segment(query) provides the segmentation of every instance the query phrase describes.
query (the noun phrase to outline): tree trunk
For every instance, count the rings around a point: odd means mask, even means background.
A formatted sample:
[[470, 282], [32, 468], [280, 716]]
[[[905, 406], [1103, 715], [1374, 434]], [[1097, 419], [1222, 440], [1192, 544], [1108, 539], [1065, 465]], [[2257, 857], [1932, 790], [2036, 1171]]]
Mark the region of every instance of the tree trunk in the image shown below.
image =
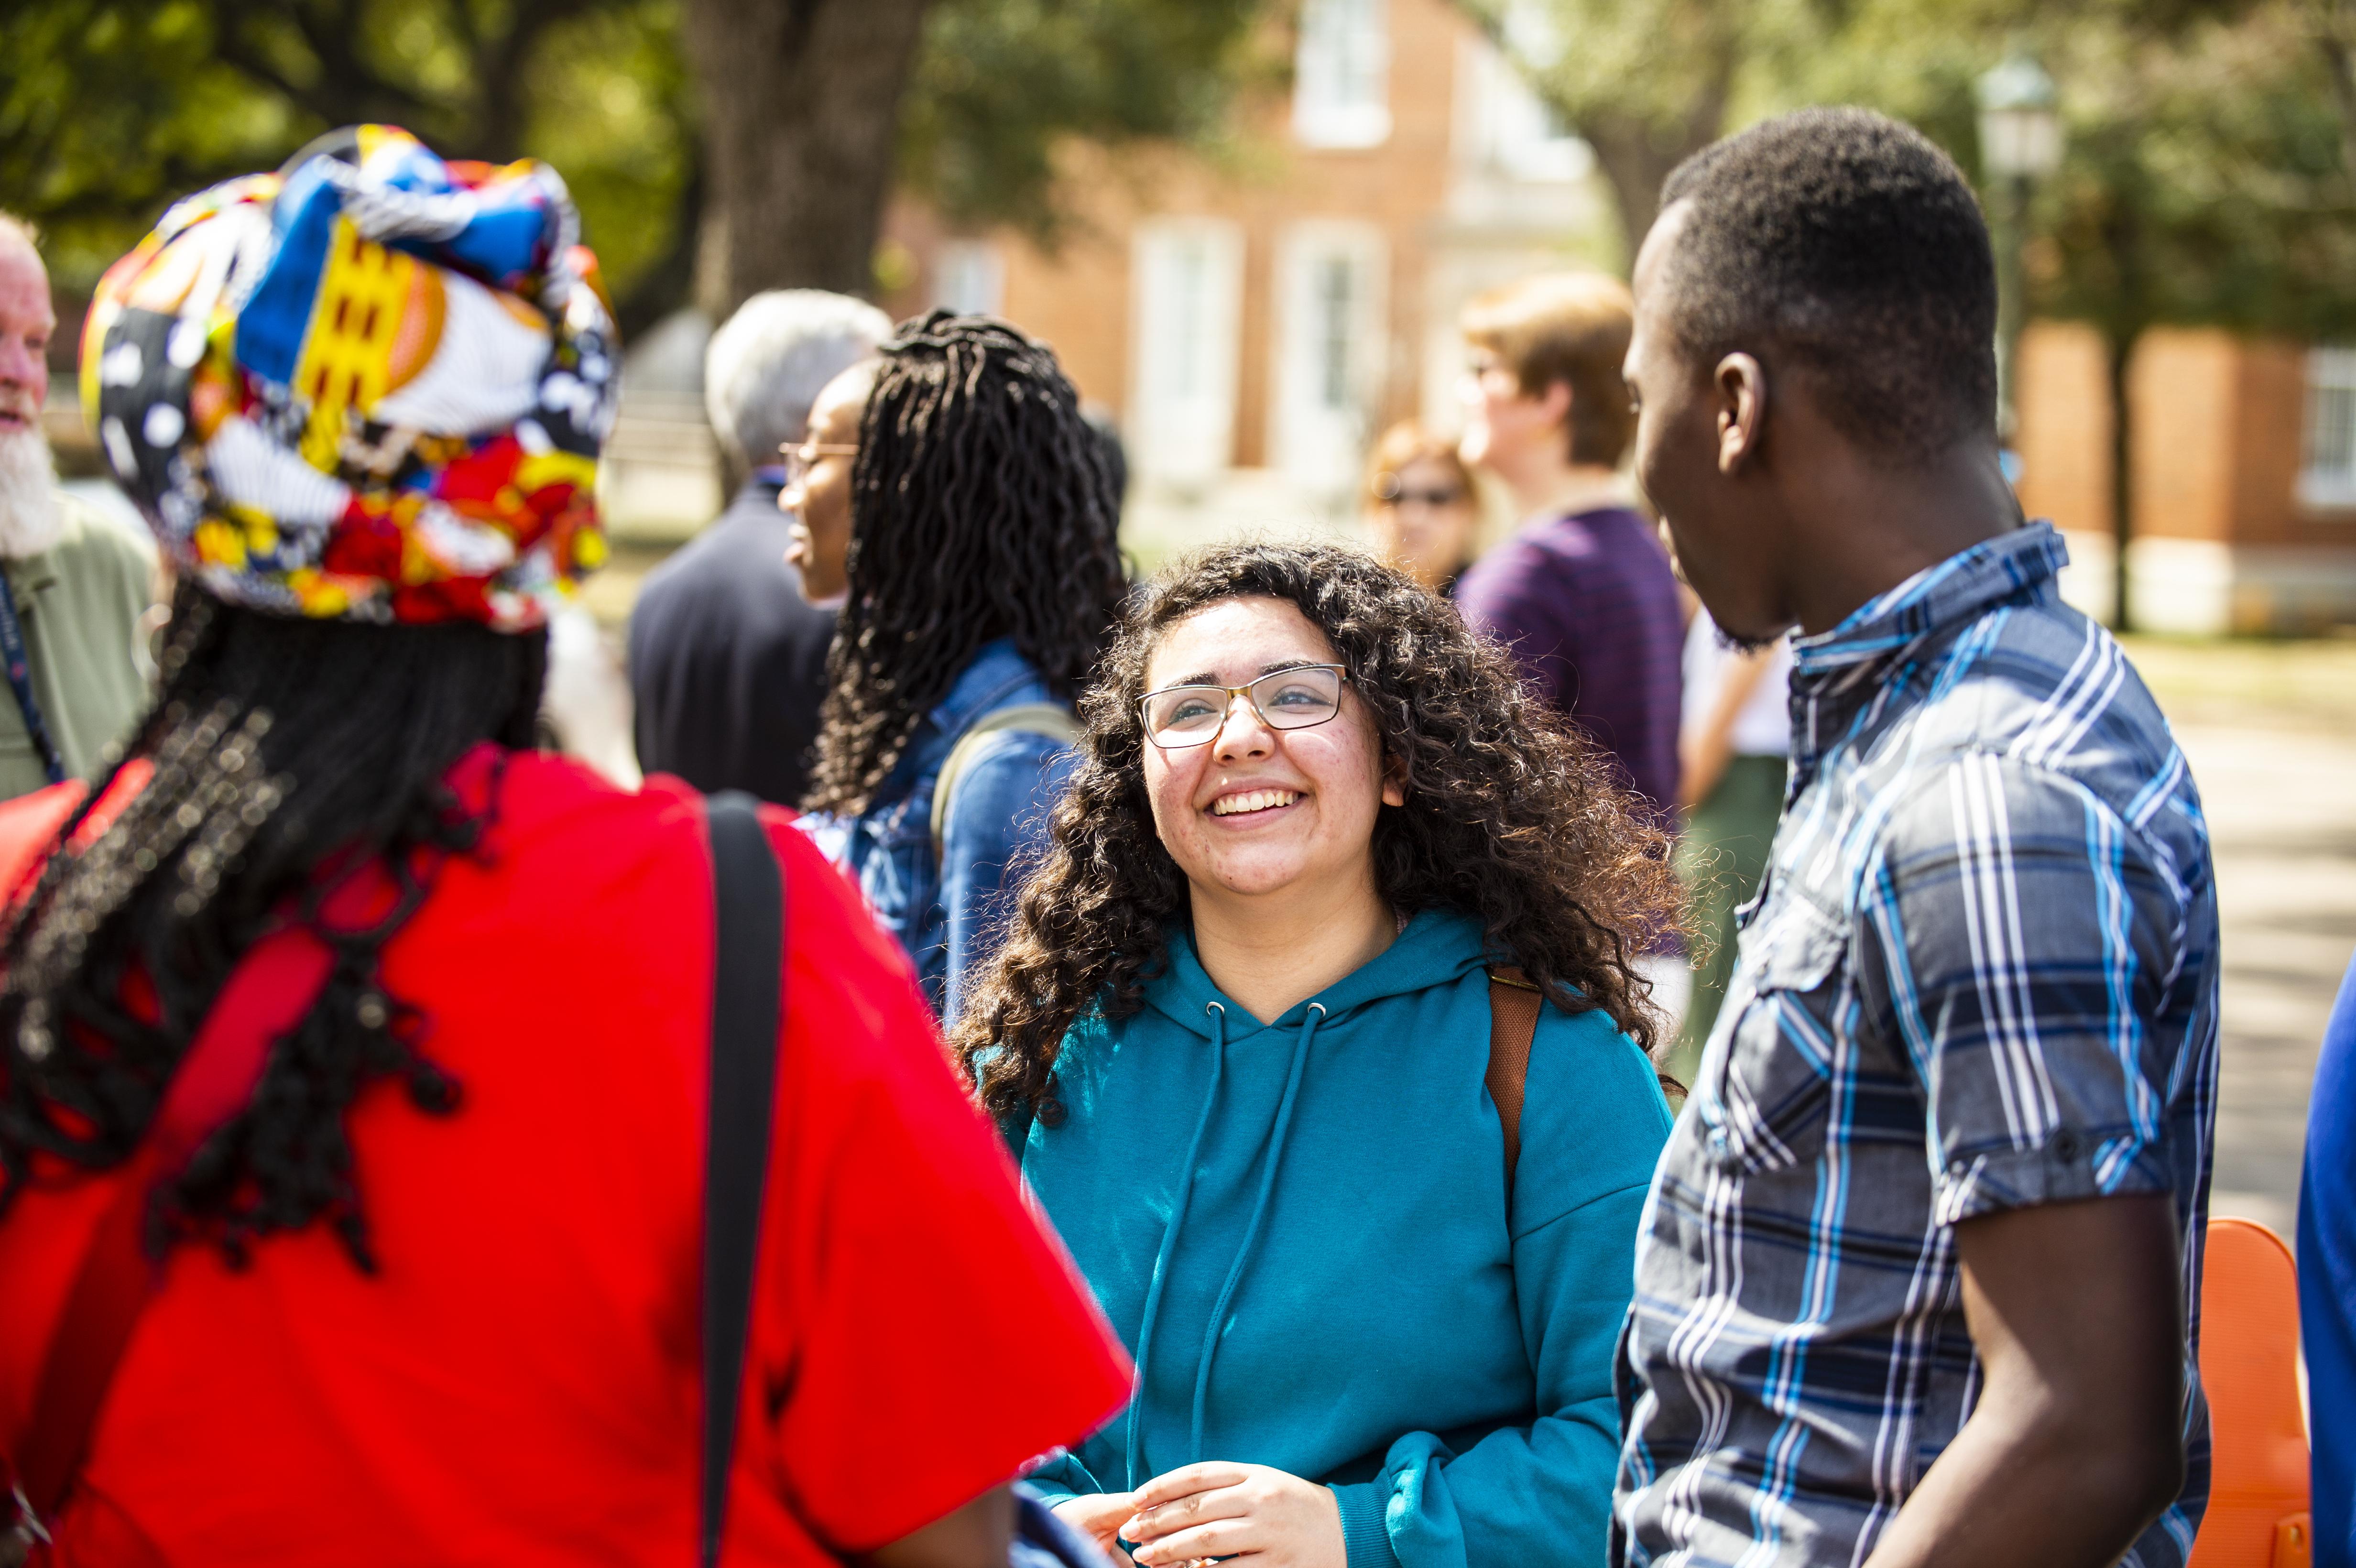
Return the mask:
[[2313, 19], [2314, 39], [2324, 59], [2339, 122], [2343, 179], [2349, 183], [2352, 194], [2356, 194], [2356, 21], [2351, 21], [2345, 0], [2319, 0]]
[[550, 30], [588, 8], [583, 0], [521, 0], [509, 8], [504, 29], [495, 35], [468, 37], [475, 59], [468, 77], [477, 86], [467, 155], [498, 163], [520, 157], [532, 101], [525, 83], [534, 49]]
[[2133, 629], [2130, 607], [2131, 578], [2128, 549], [2133, 537], [2132, 429], [2128, 391], [2128, 369], [2136, 338], [2135, 334], [2115, 330], [2105, 336], [2106, 368], [2114, 417], [2111, 436], [2111, 496], [2115, 556], [2113, 630], [2123, 635]]
[[1598, 166], [1613, 193], [1622, 225], [1627, 267], [1633, 270], [1638, 250], [1659, 213], [1661, 186], [1676, 165], [1717, 139], [1721, 132], [1735, 65], [1735, 41], [1730, 34], [1703, 63], [1704, 70], [1681, 116], [1665, 122], [1605, 111], [1567, 117], [1594, 152]]
[[1633, 269], [1637, 251], [1658, 215], [1660, 188], [1667, 175], [1693, 147], [1664, 152], [1655, 147], [1647, 124], [1614, 118], [1581, 127], [1581, 133], [1595, 153], [1597, 165], [1612, 192], [1622, 226], [1627, 266]]
[[873, 290], [873, 258], [894, 168], [901, 101], [929, 0], [687, 0], [685, 38], [701, 91], [708, 202], [697, 277], [697, 303], [717, 322], [754, 292], [804, 285], [857, 294]]
[[[2113, 409], [2111, 491], [2115, 550], [2113, 629], [2123, 634], [2133, 629], [2130, 547], [2134, 536], [2133, 418], [2129, 392], [2129, 371], [2136, 345], [2159, 315], [2154, 304], [2143, 214], [2149, 209], [2150, 192], [2142, 187], [2139, 168], [2130, 156], [2115, 161], [2107, 208], [2096, 230], [2110, 269], [2110, 295], [2097, 323], [2104, 339], [2108, 389]], [[2121, 117], [2111, 133], [2125, 139], [2142, 134], [2141, 117]]]
[[686, 176], [674, 205], [671, 235], [663, 255], [643, 271], [629, 291], [616, 301], [616, 324], [625, 345], [673, 312], [693, 301], [705, 204], [705, 172], [701, 151], [692, 151]]

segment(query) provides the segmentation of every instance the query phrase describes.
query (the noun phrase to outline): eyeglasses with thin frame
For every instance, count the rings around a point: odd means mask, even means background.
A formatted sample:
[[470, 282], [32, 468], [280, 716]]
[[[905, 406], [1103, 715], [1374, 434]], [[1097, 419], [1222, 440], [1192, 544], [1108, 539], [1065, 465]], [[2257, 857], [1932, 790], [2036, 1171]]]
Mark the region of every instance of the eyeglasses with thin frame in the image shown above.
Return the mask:
[[1223, 730], [1236, 699], [1242, 698], [1264, 724], [1272, 731], [1297, 731], [1330, 721], [1339, 712], [1344, 668], [1338, 664], [1296, 666], [1266, 674], [1242, 687], [1226, 688], [1215, 685], [1179, 685], [1148, 694], [1139, 699], [1141, 718], [1147, 738], [1162, 750], [1181, 749], [1208, 743]]
[[860, 449], [856, 444], [807, 442], [798, 444], [781, 444], [778, 450], [783, 461], [787, 486], [791, 487], [801, 483], [817, 462], [830, 456], [854, 456]]

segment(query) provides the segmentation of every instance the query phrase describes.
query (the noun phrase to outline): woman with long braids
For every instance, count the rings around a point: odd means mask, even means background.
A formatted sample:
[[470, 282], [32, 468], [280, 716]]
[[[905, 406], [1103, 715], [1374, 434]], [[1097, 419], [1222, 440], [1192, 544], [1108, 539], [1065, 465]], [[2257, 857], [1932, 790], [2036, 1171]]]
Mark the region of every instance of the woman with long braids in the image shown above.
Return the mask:
[[1044, 841], [1046, 812], [1070, 771], [1071, 705], [1087, 681], [1127, 591], [1118, 549], [1119, 481], [1051, 350], [992, 318], [936, 313], [905, 325], [873, 363], [849, 370], [822, 394], [779, 503], [798, 515], [793, 559], [812, 598], [843, 595], [809, 805], [830, 819], [819, 837], [860, 884], [880, 923], [904, 944], [935, 1008], [955, 1015], [965, 978], [995, 939], [1008, 872]]
[[[705, 1126], [715, 1099], [715, 859], [703, 801], [674, 780], [626, 795], [577, 763], [530, 750], [552, 592], [600, 552], [589, 481], [611, 410], [615, 346], [562, 181], [540, 165], [445, 165], [402, 132], [369, 125], [314, 144], [281, 175], [236, 181], [183, 203], [101, 284], [83, 357], [102, 445], [181, 574], [154, 709], [105, 776], [0, 808], [0, 865], [21, 865], [0, 932], [0, 1562], [62, 1565], [686, 1563], [702, 1538], [737, 1562], [1004, 1568], [1012, 1476], [1027, 1456], [1087, 1427], [1123, 1395], [1127, 1371], [938, 1051], [935, 1029], [855, 894], [781, 812], [727, 818], [767, 837], [785, 899], [781, 933], [737, 942], [731, 1062], [773, 1063], [773, 1132], [708, 1204]], [[707, 1214], [743, 1220], [742, 1379], [706, 1386]], [[1055, 1383], [1010, 1388], [962, 1337], [977, 1320], [993, 1339], [1045, 1339], [1076, 1371]], [[734, 1449], [699, 1487], [712, 1400], [735, 1409]], [[781, 1011], [745, 1008], [774, 979]]]
[[1035, 1476], [1066, 1517], [1147, 1565], [1233, 1557], [1288, 1568], [1494, 1568], [1601, 1563], [1619, 1441], [1611, 1353], [1629, 1298], [1637, 1213], [1671, 1117], [1647, 1055], [1656, 1027], [1631, 964], [1670, 913], [1672, 881], [1658, 833], [1611, 784], [1606, 760], [1522, 690], [1503, 652], [1470, 635], [1451, 606], [1392, 570], [1339, 546], [1235, 545], [1173, 569], [1129, 612], [1087, 702], [1085, 758], [1053, 820], [1053, 852], [1020, 894], [1018, 924], [976, 987], [955, 1039], [1024, 1172], [1138, 1363], [1138, 1392], [1121, 1417]]

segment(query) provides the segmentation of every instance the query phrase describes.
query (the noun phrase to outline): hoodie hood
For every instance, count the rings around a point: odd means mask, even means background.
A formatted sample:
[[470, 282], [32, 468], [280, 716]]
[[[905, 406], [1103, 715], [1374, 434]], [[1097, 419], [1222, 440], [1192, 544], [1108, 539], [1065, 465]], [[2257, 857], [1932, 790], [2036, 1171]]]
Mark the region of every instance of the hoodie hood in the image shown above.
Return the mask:
[[1324, 990], [1304, 999], [1265, 1026], [1221, 992], [1204, 969], [1189, 932], [1182, 928], [1172, 932], [1164, 971], [1146, 986], [1146, 1005], [1172, 1022], [1207, 1040], [1222, 1028], [1217, 1009], [1225, 1009], [1225, 1040], [1238, 1043], [1264, 1029], [1299, 1031], [1312, 1007], [1324, 1009], [1321, 1029], [1347, 1024], [1356, 1013], [1376, 1003], [1456, 983], [1468, 972], [1492, 963], [1478, 922], [1454, 912], [1427, 910], [1417, 913], [1388, 948]]
[[[1123, 1417], [1071, 1449], [1055, 1474], [1077, 1490], [1121, 1490], [1194, 1460], [1230, 1457], [1364, 1492], [1357, 1518], [1377, 1541], [1400, 1501], [1380, 1479], [1403, 1433], [1455, 1434], [1437, 1453], [1462, 1456], [1482, 1435], [1584, 1400], [1609, 1422], [1609, 1377], [1587, 1378], [1576, 1401], [1546, 1402], [1531, 1381], [1541, 1367], [1604, 1369], [1626, 1300], [1634, 1214], [1668, 1121], [1648, 1063], [1601, 1012], [1542, 1011], [1526, 1085], [1521, 1157], [1509, 1191], [1502, 1122], [1487, 1084], [1493, 1023], [1483, 929], [1469, 915], [1424, 911], [1376, 958], [1263, 1025], [1208, 978], [1190, 937], [1173, 930], [1163, 965], [1136, 1013], [1076, 1023], [1055, 1068], [1060, 1118], [1032, 1122], [1023, 1139], [1023, 1174], [1133, 1355], [1138, 1390]], [[1564, 1360], [1551, 1338], [1535, 1363], [1528, 1316], [1578, 1301], [1597, 1308], [1580, 1351]], [[1617, 1440], [1600, 1433], [1594, 1476], [1580, 1496], [1608, 1497]], [[1561, 1267], [1522, 1268], [1529, 1235], [1578, 1255]], [[1512, 1555], [1512, 1561], [1554, 1561], [1558, 1550]]]

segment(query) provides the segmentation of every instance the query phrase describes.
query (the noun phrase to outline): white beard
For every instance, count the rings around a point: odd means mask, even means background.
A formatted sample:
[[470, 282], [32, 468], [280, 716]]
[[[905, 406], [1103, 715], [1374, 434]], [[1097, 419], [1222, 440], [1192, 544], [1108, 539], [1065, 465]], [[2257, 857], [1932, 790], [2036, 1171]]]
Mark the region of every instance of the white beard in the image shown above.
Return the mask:
[[0, 559], [23, 560], [45, 551], [59, 541], [64, 526], [51, 453], [44, 432], [37, 426], [0, 435]]

